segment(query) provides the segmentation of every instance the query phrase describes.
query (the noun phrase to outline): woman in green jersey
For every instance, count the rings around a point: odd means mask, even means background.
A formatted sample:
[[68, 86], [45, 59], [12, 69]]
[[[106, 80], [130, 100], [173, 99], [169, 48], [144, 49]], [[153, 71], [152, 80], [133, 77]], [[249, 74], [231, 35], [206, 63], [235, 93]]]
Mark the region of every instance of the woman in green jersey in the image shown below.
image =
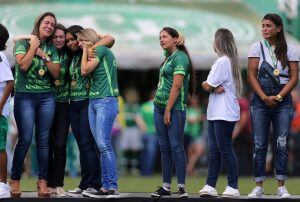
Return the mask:
[[10, 190], [13, 197], [20, 197], [21, 193], [20, 186], [20, 180], [23, 169], [23, 164], [32, 139], [34, 128], [35, 126], [35, 135], [37, 147], [38, 171], [38, 175], [37, 188], [39, 197], [49, 197], [49, 193], [47, 189], [48, 165], [48, 160], [49, 144], [49, 135], [54, 115], [55, 101], [51, 85], [51, 79], [58, 79], [60, 68], [59, 59], [56, 48], [52, 44], [50, 40], [55, 28], [56, 22], [56, 18], [54, 14], [50, 12], [45, 12], [36, 19], [32, 33], [34, 35], [30, 41], [26, 40], [18, 40], [14, 48], [14, 52], [16, 59], [15, 92], [14, 113], [18, 130], [18, 141], [14, 153], [13, 162], [11, 172]]
[[100, 156], [102, 169], [102, 188], [96, 193], [89, 196], [94, 197], [102, 197], [107, 195], [107, 198], [115, 198], [119, 197], [117, 179], [116, 158], [111, 143], [111, 133], [113, 124], [118, 112], [118, 102], [117, 97], [119, 94], [117, 79], [117, 64], [114, 56], [110, 49], [104, 46], [100, 46], [95, 49], [95, 58], [88, 59], [87, 53], [90, 47], [98, 41], [99, 39], [96, 32], [92, 29], [84, 29], [77, 34], [80, 45], [83, 51], [81, 62], [81, 75], [85, 76], [90, 75], [91, 79], [91, 85], [89, 93], [89, 121], [92, 133], [100, 152]]
[[186, 166], [186, 156], [184, 150], [183, 139], [186, 116], [187, 97], [188, 93], [192, 94], [194, 85], [193, 84], [193, 67], [188, 53], [184, 45], [178, 45], [178, 40], [179, 34], [175, 29], [168, 27], [164, 27], [160, 33], [160, 44], [166, 54], [166, 57], [160, 69], [160, 74], [158, 88], [154, 100], [154, 113], [155, 125], [158, 136], [161, 154], [161, 158], [163, 179], [163, 185], [153, 193], [150, 195], [153, 197], [167, 196], [171, 195], [170, 186], [171, 188], [171, 182], [173, 163], [175, 164], [178, 186], [178, 191], [179, 197], [189, 197], [185, 190]]

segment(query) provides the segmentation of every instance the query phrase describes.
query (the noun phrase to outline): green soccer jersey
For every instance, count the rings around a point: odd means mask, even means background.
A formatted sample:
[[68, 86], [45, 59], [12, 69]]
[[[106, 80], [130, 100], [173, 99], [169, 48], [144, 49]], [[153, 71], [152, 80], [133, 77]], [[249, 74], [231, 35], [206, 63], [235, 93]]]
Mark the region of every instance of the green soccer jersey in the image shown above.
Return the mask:
[[69, 69], [70, 81], [70, 100], [80, 100], [88, 98], [88, 95], [90, 87], [90, 77], [88, 76], [82, 76], [81, 73], [81, 58], [82, 52], [79, 52], [72, 57], [71, 64]]
[[188, 56], [182, 51], [178, 50], [176, 50], [173, 54], [166, 58], [166, 59], [164, 63], [160, 69], [160, 74], [158, 87], [154, 100], [154, 105], [160, 107], [166, 108], [170, 93], [173, 83], [173, 79], [174, 75], [179, 74], [185, 75], [184, 76], [183, 84], [178, 97], [173, 107], [174, 109], [179, 110], [184, 110], [186, 109], [187, 97], [189, 85], [189, 72], [190, 64]]
[[125, 108], [124, 106], [125, 113], [125, 117], [126, 127], [133, 127], [137, 126], [135, 119], [135, 117], [137, 114], [139, 110], [139, 105], [137, 104], [129, 104], [125, 103]]
[[[16, 64], [15, 81], [15, 92], [35, 93], [50, 92], [52, 91], [52, 88], [50, 74], [46, 65], [41, 57], [35, 56], [34, 57], [31, 64], [27, 71], [21, 70], [19, 64]], [[51, 59], [52, 63], [59, 63], [59, 59], [57, 51], [55, 47], [51, 43], [47, 42], [42, 42], [40, 47]], [[29, 49], [30, 45], [27, 40], [20, 40], [16, 42], [14, 49], [14, 55], [18, 55], [21, 54], [25, 55]]]
[[155, 128], [154, 119], [154, 109], [153, 100], [150, 100], [141, 105], [139, 112], [140, 115], [143, 119], [146, 124], [147, 128], [146, 134], [147, 133], [148, 135], [152, 135], [156, 132]]
[[186, 117], [187, 119], [185, 129], [185, 133], [189, 134], [193, 139], [197, 139], [196, 138], [201, 136], [202, 132], [202, 124], [198, 121], [194, 123], [191, 123], [187, 120], [190, 119], [196, 119], [200, 117], [201, 117], [202, 113], [201, 109], [192, 107], [188, 107], [187, 110]]
[[56, 101], [61, 102], [65, 102], [69, 100], [69, 86], [70, 84], [68, 80], [69, 67], [68, 66], [68, 56], [64, 50], [59, 50], [58, 53], [59, 53], [59, 57], [60, 63], [61, 65], [59, 78], [53, 81], [54, 87], [54, 92]]
[[119, 94], [118, 84], [117, 79], [117, 64], [114, 56], [111, 50], [108, 48], [104, 46], [100, 46], [95, 49], [96, 53], [96, 57], [100, 60], [98, 65], [92, 73], [91, 76], [91, 88], [89, 94], [89, 98], [91, 99], [108, 97], [109, 96], [118, 96]]

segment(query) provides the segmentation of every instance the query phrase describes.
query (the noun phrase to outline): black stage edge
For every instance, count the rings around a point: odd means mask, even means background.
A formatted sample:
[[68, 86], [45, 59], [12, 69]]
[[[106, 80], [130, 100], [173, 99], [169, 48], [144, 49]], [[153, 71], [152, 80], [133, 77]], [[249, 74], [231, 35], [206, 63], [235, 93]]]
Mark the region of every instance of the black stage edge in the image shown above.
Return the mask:
[[0, 199], [1, 202], [74, 202], [107, 201], [134, 202], [184, 202], [203, 202], [207, 201], [230, 202], [236, 202], [240, 201], [255, 202], [269, 202], [273, 201], [288, 202], [286, 201], [293, 202], [300, 202], [300, 195], [295, 195], [288, 199], [280, 199], [273, 195], [267, 195], [263, 197], [265, 198], [259, 199], [250, 199], [245, 196], [240, 196], [242, 197], [232, 199], [219, 197], [215, 198], [201, 198], [196, 195], [192, 195], [188, 198], [180, 198], [174, 194], [170, 197], [156, 198], [151, 198], [149, 193], [121, 193], [120, 198], [116, 199], [99, 198], [73, 197], [61, 197], [41, 198], [37, 198], [37, 192], [23, 192], [21, 198], [10, 198]]

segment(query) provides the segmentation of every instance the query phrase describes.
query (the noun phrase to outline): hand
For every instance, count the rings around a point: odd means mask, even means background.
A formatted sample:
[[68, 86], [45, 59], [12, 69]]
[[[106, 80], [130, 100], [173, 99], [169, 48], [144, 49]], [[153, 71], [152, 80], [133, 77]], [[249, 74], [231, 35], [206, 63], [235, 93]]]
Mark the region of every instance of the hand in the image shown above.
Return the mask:
[[83, 44], [83, 50], [88, 52], [90, 48], [91, 48], [93, 44], [90, 42], [83, 42], [84, 46]]
[[42, 49], [41, 48], [37, 48], [36, 53], [35, 51], [35, 55], [36, 55], [42, 58], [46, 55]]
[[166, 108], [164, 115], [164, 124], [168, 126], [168, 128], [171, 124], [170, 120], [171, 114], [170, 110], [167, 110]]
[[185, 40], [184, 36], [180, 34], [178, 37], [177, 42], [177, 44], [175, 45], [182, 46], [183, 46], [185, 42]]
[[40, 40], [35, 36], [32, 36], [29, 42], [31, 48], [32, 47], [35, 51], [38, 47], [39, 49], [40, 44]]
[[225, 88], [221, 85], [219, 86], [217, 86], [213, 91], [215, 92], [213, 93], [220, 94], [225, 92]]
[[90, 60], [92, 58], [96, 58], [96, 53], [94, 49], [90, 48], [89, 48], [87, 52], [88, 59]]
[[271, 108], [275, 108], [278, 104], [278, 100], [277, 100], [276, 96], [268, 96], [263, 99], [263, 100], [267, 107]]

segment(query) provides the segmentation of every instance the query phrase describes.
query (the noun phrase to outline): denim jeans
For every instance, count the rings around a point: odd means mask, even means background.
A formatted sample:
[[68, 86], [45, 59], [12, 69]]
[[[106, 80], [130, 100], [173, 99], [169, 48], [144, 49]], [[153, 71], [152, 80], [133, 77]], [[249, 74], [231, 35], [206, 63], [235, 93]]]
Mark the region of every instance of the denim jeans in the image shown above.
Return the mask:
[[118, 101], [116, 97], [107, 97], [100, 99], [90, 99], [89, 104], [89, 121], [91, 129], [93, 135], [97, 145], [100, 152], [100, 156], [102, 172], [102, 184], [103, 188], [108, 189], [118, 189], [117, 180], [117, 172], [116, 159], [114, 151], [111, 144], [112, 140], [111, 137], [112, 127], [115, 119], [118, 113]]
[[48, 187], [63, 187], [64, 175], [65, 171], [66, 159], [66, 152], [68, 133], [69, 133], [70, 121], [69, 110], [70, 106], [68, 102], [56, 102], [55, 109], [55, 113], [53, 123], [51, 130], [49, 148], [49, 160], [48, 183]]
[[208, 175], [206, 183], [210, 186], [215, 187], [219, 174], [222, 165], [226, 170], [227, 174], [228, 186], [237, 189], [238, 187], [238, 177], [237, 162], [232, 143], [232, 133], [236, 122], [232, 122], [221, 120], [215, 120], [213, 121], [208, 121], [208, 140], [209, 154], [208, 171]]
[[82, 177], [80, 183], [79, 188], [83, 189], [90, 188], [98, 189], [102, 187], [101, 180], [101, 172], [100, 163], [98, 155], [98, 151], [93, 137], [90, 128], [88, 117], [88, 99], [84, 99], [86, 100], [71, 101], [70, 108], [70, 115], [71, 127], [79, 149], [79, 154], [81, 170], [81, 175]]
[[171, 183], [173, 164], [174, 163], [176, 171], [177, 178], [178, 184], [185, 184], [186, 174], [186, 164], [187, 162], [183, 144], [184, 132], [183, 134], [186, 118], [186, 111], [171, 109], [171, 124], [168, 128], [164, 123], [164, 118], [165, 108], [161, 108], [156, 106], [154, 108], [154, 113], [155, 127], [158, 135], [159, 145], [161, 153], [161, 161], [162, 167], [163, 183]]
[[144, 176], [149, 176], [153, 174], [154, 167], [157, 154], [159, 148], [158, 147], [158, 138], [156, 133], [152, 134], [145, 134], [142, 136], [143, 146], [142, 152], [141, 155], [141, 175]]
[[[287, 141], [289, 136], [292, 117], [293, 115], [293, 109], [292, 98], [290, 94], [289, 94], [278, 104], [276, 108], [272, 109], [268, 108], [258, 96], [254, 94], [251, 104], [251, 109], [250, 111], [253, 130], [253, 138], [254, 144], [253, 153], [254, 170], [255, 182], [264, 181], [265, 177], [265, 170], [266, 158], [268, 147], [269, 134], [270, 130], [271, 122], [273, 127], [273, 147], [275, 151], [275, 176], [276, 180], [285, 180], [287, 176], [287, 166], [288, 158]], [[266, 88], [264, 88], [267, 92]]]
[[11, 180], [20, 180], [23, 171], [23, 167], [24, 161], [32, 140], [34, 129], [35, 126], [35, 138], [37, 149], [38, 173], [38, 178], [47, 180], [48, 174], [48, 164], [49, 140], [49, 136], [52, 123], [54, 115], [55, 104], [55, 100], [53, 94], [49, 92], [45, 93], [18, 93], [18, 91], [15, 95], [14, 104], [14, 114], [18, 130], [18, 141], [15, 148], [14, 153], [13, 162], [11, 172]]

